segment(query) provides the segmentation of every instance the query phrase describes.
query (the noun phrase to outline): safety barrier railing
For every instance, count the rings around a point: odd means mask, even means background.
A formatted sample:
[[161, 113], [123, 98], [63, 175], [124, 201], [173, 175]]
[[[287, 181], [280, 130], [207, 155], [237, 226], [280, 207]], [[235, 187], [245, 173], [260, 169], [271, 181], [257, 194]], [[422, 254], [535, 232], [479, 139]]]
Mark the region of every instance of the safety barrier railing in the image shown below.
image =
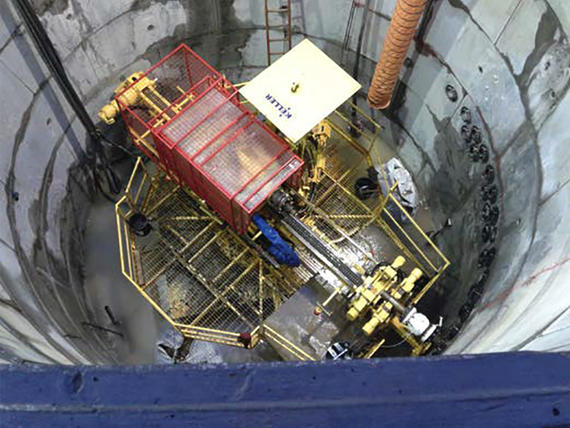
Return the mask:
[[[263, 323], [263, 307], [259, 312], [259, 321], [252, 327], [247, 341], [243, 340], [243, 333], [212, 328], [196, 323], [187, 323], [174, 319], [148, 292], [149, 278], [145, 278], [136, 243], [136, 237], [129, 228], [128, 219], [134, 212], [141, 211], [151, 215], [175, 193], [181, 189], [179, 185], [170, 179], [167, 191], [153, 192], [158, 186], [164, 186], [164, 179], [158, 184], [158, 176], [164, 177], [163, 173], [151, 173], [140, 158], [136, 164], [123, 196], [116, 205], [117, 229], [119, 241], [122, 272], [144, 297], [169, 323], [186, 337], [241, 347], [254, 347], [263, 336], [286, 350], [294, 358], [305, 361], [314, 359], [289, 340]], [[390, 188], [386, 196], [379, 195], [376, 201], [364, 202], [355, 197], [349, 184], [353, 178], [354, 168], [333, 172], [325, 171], [324, 175], [332, 184], [319, 196], [325, 200], [328, 192], [337, 191], [353, 202], [354, 212], [346, 213], [326, 212], [308, 201], [309, 214], [335, 227], [342, 221], [344, 225], [357, 224], [363, 227], [372, 224], [378, 225], [402, 253], [426, 274], [429, 279], [419, 291], [413, 293], [410, 303], [417, 303], [448, 267], [449, 261], [398, 200], [394, 194], [395, 187]], [[340, 111], [333, 113], [327, 120], [333, 132], [358, 152], [366, 166], [373, 167], [383, 165], [378, 153], [374, 153], [381, 127], [355, 105], [349, 104], [345, 108], [352, 108], [359, 117], [364, 117], [367, 122], [366, 126], [356, 126], [353, 120]], [[355, 232], [350, 228], [339, 227], [339, 236], [364, 254], [363, 259], [376, 260], [360, 248], [353, 237]], [[383, 341], [377, 341], [363, 357], [369, 359], [382, 345]], [[263, 272], [259, 263], [260, 299], [263, 294]], [[416, 354], [420, 351], [421, 344], [409, 342]], [[206, 210], [213, 220], [217, 217]], [[149, 279], [154, 281], [160, 272]], [[180, 257], [180, 263], [188, 261]], [[398, 325], [392, 324], [398, 333]], [[339, 289], [333, 294], [338, 295]], [[351, 135], [351, 128], [355, 136]]]
[[[395, 196], [393, 192], [397, 186], [397, 182], [389, 191], [387, 196], [382, 198], [379, 214], [377, 218], [380, 226], [391, 239], [409, 258], [415, 262], [430, 279], [419, 292], [414, 294], [412, 302], [417, 303], [440, 277], [450, 264], [450, 262], [437, 246], [429, 237], [409, 213], [401, 204]], [[398, 216], [405, 218], [405, 222], [399, 221]]]

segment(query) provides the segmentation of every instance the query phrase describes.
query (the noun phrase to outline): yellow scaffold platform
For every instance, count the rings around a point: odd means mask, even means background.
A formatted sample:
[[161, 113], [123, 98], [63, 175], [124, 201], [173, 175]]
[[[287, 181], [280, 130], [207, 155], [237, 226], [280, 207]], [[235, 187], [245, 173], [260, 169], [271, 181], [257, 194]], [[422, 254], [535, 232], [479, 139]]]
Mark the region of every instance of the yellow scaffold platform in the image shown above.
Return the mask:
[[[178, 184], [152, 165], [147, 166], [140, 158], [136, 164], [124, 195], [116, 205], [116, 213], [122, 271], [127, 278], [157, 311], [185, 337], [244, 347], [254, 347], [262, 337], [288, 350], [292, 359], [309, 360], [316, 358], [264, 321], [317, 273], [328, 269], [299, 244], [295, 247], [303, 263], [297, 268], [274, 266], [262, 257], [259, 232], [242, 238], [228, 227], [190, 190]], [[430, 280], [409, 296], [410, 303], [416, 304], [446, 269], [450, 263], [391, 193], [365, 201], [356, 198], [352, 190], [356, 179], [365, 174], [368, 168], [381, 162], [374, 148], [381, 127], [359, 111], [369, 126], [356, 129], [357, 137], [351, 136], [350, 127], [355, 127], [345, 114], [337, 110], [325, 122], [329, 126], [330, 140], [321, 153], [313, 153], [323, 158], [318, 164], [322, 167], [314, 195], [301, 191], [299, 195], [306, 205], [300, 220], [326, 243], [351, 267], [362, 272], [364, 266], [392, 259], [401, 253], [405, 256], [406, 270], [418, 269]], [[151, 220], [155, 233], [140, 238], [129, 228], [129, 219], [134, 212], [142, 213]], [[410, 343], [412, 355], [424, 352], [429, 344], [421, 344], [406, 331], [396, 317], [391, 317], [390, 326]], [[327, 307], [339, 295], [344, 284], [331, 277], [331, 284], [337, 284], [329, 296], [317, 305], [314, 312], [330, 316]], [[386, 239], [380, 254], [371, 248], [366, 232], [383, 233]], [[382, 334], [373, 337], [359, 356], [371, 357], [384, 342]], [[403, 224], [397, 220], [393, 206], [401, 211], [408, 221]], [[346, 108], [356, 112], [356, 105]], [[301, 152], [306, 148], [296, 147]]]

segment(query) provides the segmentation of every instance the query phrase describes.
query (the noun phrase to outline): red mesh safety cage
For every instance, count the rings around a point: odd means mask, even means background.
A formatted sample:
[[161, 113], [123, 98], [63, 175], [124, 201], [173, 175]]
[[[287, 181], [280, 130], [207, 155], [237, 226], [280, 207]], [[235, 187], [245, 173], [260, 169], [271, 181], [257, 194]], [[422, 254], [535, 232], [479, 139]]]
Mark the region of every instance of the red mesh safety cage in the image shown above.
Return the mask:
[[[287, 181], [294, 186], [298, 186], [303, 164], [302, 160], [291, 151], [286, 143], [240, 103], [237, 89], [186, 45], [182, 44], [151, 68], [115, 97], [134, 143], [171, 175], [188, 186], [207, 202], [211, 207], [239, 233], [247, 231], [251, 216], [277, 188]], [[131, 101], [136, 98], [124, 95], [131, 89], [137, 89], [136, 102]]]

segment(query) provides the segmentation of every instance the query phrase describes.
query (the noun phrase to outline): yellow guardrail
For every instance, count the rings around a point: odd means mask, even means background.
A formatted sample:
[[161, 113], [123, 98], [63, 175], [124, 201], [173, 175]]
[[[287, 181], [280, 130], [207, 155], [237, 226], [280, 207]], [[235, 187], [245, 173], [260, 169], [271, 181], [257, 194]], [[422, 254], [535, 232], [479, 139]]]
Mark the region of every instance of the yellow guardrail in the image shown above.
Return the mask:
[[[383, 178], [389, 191], [387, 196], [380, 195], [377, 205], [372, 207], [355, 197], [349, 184], [354, 178], [354, 172], [352, 168], [340, 169], [323, 175], [333, 184], [320, 195], [321, 200], [325, 200], [329, 192], [335, 191], [351, 200], [353, 211], [345, 213], [340, 212], [325, 212], [315, 203], [307, 202], [309, 216], [336, 227], [339, 236], [363, 254], [364, 259], [376, 261], [355, 242], [353, 226], [361, 229], [371, 224], [379, 226], [399, 249], [431, 279], [418, 292], [413, 294], [411, 304], [417, 303], [438, 279], [449, 265], [449, 261], [393, 194], [395, 187], [389, 188], [383, 168]], [[128, 218], [135, 212], [141, 211], [150, 216], [166, 201], [182, 188], [171, 179], [168, 189], [163, 189], [152, 198], [150, 189], [165, 185], [162, 172], [151, 174], [140, 157], [136, 163], [122, 198], [118, 201], [115, 208], [122, 273], [159, 314], [186, 337], [241, 347], [245, 346], [238, 333], [210, 328], [194, 323], [187, 324], [174, 320], [147, 291], [147, 286], [164, 272], [154, 272], [151, 280], [145, 279], [134, 236], [128, 227]], [[347, 107], [365, 120], [364, 128], [357, 127], [352, 119], [338, 110], [327, 120], [334, 132], [360, 154], [363, 161], [369, 166], [382, 166], [382, 160], [377, 152], [377, 139], [382, 127], [354, 104], [348, 102]], [[261, 309], [258, 323], [252, 327], [250, 347], [254, 347], [263, 336], [289, 352], [293, 358], [305, 361], [314, 360], [311, 356], [278, 332], [264, 324]], [[384, 340], [379, 338], [362, 357], [370, 358], [382, 347]], [[414, 355], [426, 349], [407, 334], [404, 338], [412, 345]], [[259, 263], [260, 299], [259, 305], [263, 309], [263, 270]], [[220, 224], [220, 220], [204, 206], [205, 216]], [[240, 279], [250, 272], [249, 267], [231, 285], [231, 291]], [[405, 331], [402, 326], [392, 323], [393, 328], [402, 335]], [[358, 137], [353, 139], [348, 129], [358, 132]], [[199, 200], [189, 190], [183, 189], [188, 193], [200, 204]], [[185, 236], [179, 236], [180, 241], [185, 242]], [[201, 231], [206, 232], [211, 223]], [[398, 220], [405, 217], [405, 223]], [[211, 305], [202, 310], [208, 311]], [[252, 263], [253, 269], [258, 264]], [[328, 242], [334, 246], [336, 242]]]
[[[397, 246], [403, 250], [410, 259], [414, 260], [424, 273], [431, 273], [431, 278], [419, 293], [415, 294], [412, 301], [415, 304], [421, 299], [447, 268], [451, 264], [448, 259], [428, 236], [396, 198], [393, 196], [393, 187], [387, 196], [383, 201], [381, 205], [381, 214], [378, 218], [380, 224], [383, 229], [390, 237], [395, 242]], [[412, 230], [419, 235], [419, 239], [412, 237], [402, 224], [394, 217], [386, 207], [390, 202], [404, 215], [411, 226]], [[382, 217], [384, 214], [396, 228], [392, 229]], [[428, 248], [438, 257], [430, 257], [423, 248]]]
[[275, 342], [284, 349], [297, 359], [301, 361], [315, 361], [315, 359], [293, 343], [273, 329], [266, 325], [262, 326], [262, 335]]

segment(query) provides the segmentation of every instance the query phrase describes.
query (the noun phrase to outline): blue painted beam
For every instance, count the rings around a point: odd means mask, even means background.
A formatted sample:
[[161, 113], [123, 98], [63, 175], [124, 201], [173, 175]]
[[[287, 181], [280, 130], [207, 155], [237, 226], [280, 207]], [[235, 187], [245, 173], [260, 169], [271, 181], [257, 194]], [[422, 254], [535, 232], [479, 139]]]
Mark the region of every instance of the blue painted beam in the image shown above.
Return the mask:
[[470, 356], [340, 361], [317, 363], [277, 363], [234, 365], [202, 365], [115, 367], [29, 366], [0, 366], [0, 426], [150, 426], [175, 425], [220, 427], [251, 426], [294, 427], [317, 426], [479, 427], [508, 426], [518, 427], [559, 426], [570, 425], [570, 357], [566, 354], [511, 353]]

